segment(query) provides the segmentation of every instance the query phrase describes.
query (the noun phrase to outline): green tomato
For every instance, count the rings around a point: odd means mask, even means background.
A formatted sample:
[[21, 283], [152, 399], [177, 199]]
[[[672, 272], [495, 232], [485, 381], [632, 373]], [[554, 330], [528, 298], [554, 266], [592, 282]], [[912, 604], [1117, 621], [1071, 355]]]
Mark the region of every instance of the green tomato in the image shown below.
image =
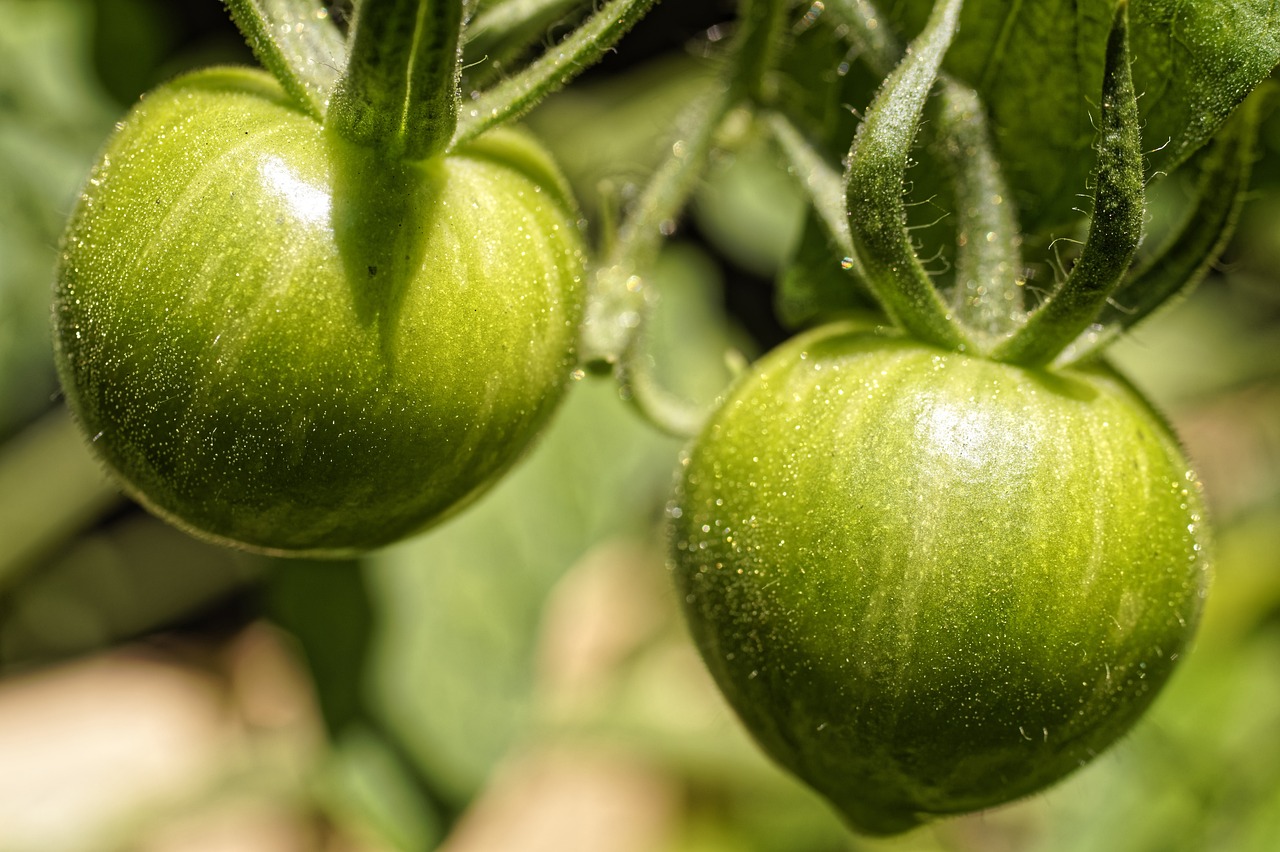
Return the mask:
[[186, 76], [147, 95], [115, 132], [89, 179], [65, 235], [55, 294], [56, 358], [66, 398], [94, 447], [132, 495], [157, 513], [205, 537], [268, 552], [338, 555], [377, 547], [419, 530], [471, 501], [512, 465], [550, 415], [569, 382], [581, 309], [584, 253], [574, 204], [550, 158], [523, 135], [495, 132], [446, 157], [414, 164], [385, 163], [337, 138], [293, 106], [270, 76], [246, 69], [219, 69]]
[[736, 386], [690, 449], [670, 519], [673, 567], [691, 631], [716, 681], [751, 733], [774, 758], [819, 791], [860, 831], [891, 835], [936, 816], [982, 809], [1038, 791], [1091, 759], [1128, 730], [1165, 682], [1192, 634], [1206, 589], [1208, 569], [1199, 487], [1167, 425], [1126, 381], [1104, 365], [1049, 372], [1001, 364], [846, 325], [832, 325], [792, 340], [768, 356]]

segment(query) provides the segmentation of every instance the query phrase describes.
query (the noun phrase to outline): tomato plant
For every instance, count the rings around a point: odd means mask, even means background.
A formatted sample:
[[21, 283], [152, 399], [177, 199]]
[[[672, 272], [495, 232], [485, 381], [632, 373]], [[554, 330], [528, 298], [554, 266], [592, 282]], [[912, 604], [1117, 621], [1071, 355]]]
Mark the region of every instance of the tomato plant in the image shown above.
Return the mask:
[[1195, 277], [1219, 244], [1242, 185], [1240, 153], [1229, 154], [1182, 236], [1141, 274], [1127, 275], [1143, 229], [1144, 178], [1125, 4], [1119, 4], [1107, 44], [1090, 229], [1074, 267], [1042, 304], [1028, 312], [1016, 274], [1021, 265], [1000, 171], [980, 153], [988, 143], [964, 84], [944, 80], [942, 125], [964, 157], [956, 183], [962, 215], [957, 281], [950, 303], [940, 296], [910, 241], [900, 192], [918, 122], [958, 22], [960, 2], [942, 2], [862, 119], [846, 168], [849, 258], [899, 334], [827, 326], [780, 347], [737, 385], [691, 447], [672, 514], [673, 560], [692, 633], [718, 683], [763, 748], [825, 795], [859, 831], [897, 834], [934, 816], [980, 809], [1034, 792], [1088, 761], [1123, 734], [1151, 701], [1191, 637], [1207, 585], [1207, 541], [1196, 480], [1171, 433], [1138, 392], [1095, 360], [1108, 335], [1105, 310], [1112, 297], [1129, 324]]
[[[1233, 237], [1267, 134], [1266, 77], [1280, 60], [1280, 19], [1270, 0], [1026, 0], [1015, 8], [988, 0], [656, 2], [652, 0], [228, 0], [232, 19], [263, 68], [224, 65], [165, 76], [116, 125], [70, 210], [54, 276], [53, 359], [69, 413], [29, 445], [74, 467], [54, 510], [33, 486], [30, 510], [0, 512], [0, 663], [36, 646], [52, 656], [169, 626], [237, 589], [236, 606], [289, 631], [304, 653], [328, 732], [323, 783], [296, 795], [309, 817], [408, 850], [474, 837], [519, 852], [518, 842], [468, 832], [496, 811], [511, 754], [535, 764], [528, 802], [556, 789], [553, 752], [609, 742], [671, 801], [670, 849], [821, 850], [1030, 797], [1030, 805], [938, 827], [936, 846], [954, 848], [1040, 832], [1034, 795], [1093, 765], [1051, 801], [1129, 816], [1117, 788], [1147, 801], [1200, 777], [1154, 782], [1149, 756], [1175, 744], [1186, 767], [1208, 710], [1184, 710], [1205, 674], [1179, 687], [1214, 576], [1243, 561], [1220, 496], [1222, 461], [1209, 452], [1204, 495], [1192, 460], [1214, 444], [1193, 428], [1188, 453], [1161, 411], [1171, 397], [1152, 364], [1179, 375], [1231, 348], [1202, 323], [1240, 310], [1194, 311], [1193, 331], [1142, 354], [1128, 332], [1205, 280], [1243, 280], [1215, 263]], [[1260, 580], [1227, 602], [1237, 634], [1262, 631], [1279, 598]], [[73, 541], [143, 592], [114, 594], [57, 549]], [[182, 582], [198, 589], [118, 619], [114, 607]], [[1230, 666], [1220, 638], [1206, 664], [1239, 679], [1273, 658], [1262, 652]], [[1212, 692], [1224, 710], [1249, 704], [1264, 718], [1273, 696]], [[111, 501], [116, 487], [183, 533]], [[1171, 683], [1186, 718], [1155, 704]], [[0, 485], [14, 482], [15, 458], [3, 444]], [[98, 481], [73, 437], [115, 477]], [[1118, 746], [1145, 774], [1100, 757]], [[116, 9], [142, 0], [56, 0]], [[1082, 786], [1114, 801], [1079, 806]], [[1273, 362], [1261, 341], [1241, 363]], [[779, 781], [777, 765], [818, 795]], [[557, 91], [599, 60], [584, 84]], [[39, 645], [40, 629], [73, 638]]]

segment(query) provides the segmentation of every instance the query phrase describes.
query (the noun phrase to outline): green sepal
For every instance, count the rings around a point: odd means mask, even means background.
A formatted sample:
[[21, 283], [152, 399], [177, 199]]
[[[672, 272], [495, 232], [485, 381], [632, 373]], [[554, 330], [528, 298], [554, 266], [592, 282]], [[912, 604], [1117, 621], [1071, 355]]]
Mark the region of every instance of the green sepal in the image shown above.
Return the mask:
[[574, 32], [520, 72], [504, 80], [465, 104], [461, 111], [452, 147], [462, 144], [498, 124], [518, 118], [546, 96], [562, 87], [605, 55], [646, 13], [657, 0], [614, 0], [581, 24]]
[[957, 316], [971, 329], [990, 336], [1000, 336], [1024, 321], [1022, 290], [1017, 284], [1022, 265], [1018, 216], [992, 142], [984, 106], [974, 90], [944, 75], [940, 80], [939, 151], [952, 176], [957, 226], [957, 248], [955, 262], [955, 286], [950, 296]]
[[575, 21], [580, 13], [585, 14], [588, 0], [503, 0], [481, 7], [464, 27], [461, 38], [464, 45], [464, 90], [481, 90], [520, 60], [532, 49], [543, 43], [550, 28]]
[[[935, 119], [936, 132], [935, 150], [952, 175], [960, 242], [956, 258], [956, 280], [961, 284], [951, 293], [957, 317], [978, 333], [999, 334], [1022, 320], [1021, 290], [1016, 286], [1021, 263], [1019, 226], [1014, 205], [994, 149], [984, 105], [974, 90], [947, 74], [939, 73], [938, 84], [943, 107]], [[872, 72], [887, 77], [904, 53], [876, 7], [866, 0], [837, 0], [826, 7], [840, 25], [840, 34]], [[773, 119], [774, 131], [789, 159], [792, 173], [803, 183], [825, 221], [830, 221], [829, 185], [820, 154], [805, 145], [800, 133], [780, 119]], [[804, 311], [814, 286], [789, 275], [783, 278], [779, 304]], [[843, 211], [843, 187], [838, 188], [843, 242], [837, 230], [830, 231], [841, 246], [850, 239]], [[842, 265], [861, 275], [850, 244]], [[850, 294], [838, 301], [857, 303], [857, 294]]]
[[1112, 296], [1099, 319], [1100, 330], [1090, 327], [1066, 353], [1070, 361], [1084, 360], [1162, 306], [1196, 288], [1229, 243], [1249, 188], [1250, 176], [1257, 153], [1257, 131], [1267, 106], [1280, 87], [1264, 84], [1249, 97], [1203, 157], [1196, 203], [1183, 224], [1147, 262], [1135, 268]]
[[392, 159], [425, 160], [446, 150], [457, 126], [459, 100], [458, 87], [459, 67], [458, 45], [463, 15], [462, 0], [364, 0], [357, 10], [350, 43], [351, 55], [345, 72], [334, 91], [326, 121], [331, 128], [348, 141], [376, 150]]
[[842, 177], [805, 138], [797, 128], [784, 116], [778, 113], [770, 113], [766, 119], [774, 136], [787, 159], [790, 174], [810, 197], [813, 207], [834, 246], [847, 260], [848, 265], [860, 278], [864, 277], [854, 253], [853, 239], [846, 213], [844, 196], [845, 190]]
[[915, 252], [906, 224], [903, 183], [921, 116], [946, 51], [956, 31], [962, 0], [940, 0], [924, 30], [877, 94], [855, 136], [846, 176], [846, 205], [855, 249], [873, 293], [893, 322], [918, 339], [950, 349], [967, 349], [969, 340], [938, 293]]
[[294, 102], [318, 121], [323, 119], [330, 95], [347, 61], [344, 37], [318, 0], [226, 0], [230, 15], [263, 66], [274, 75]]
[[1028, 319], [1027, 323], [993, 350], [992, 358], [1033, 367], [1049, 364], [1096, 319], [1111, 295], [1122, 282], [1141, 239], [1145, 206], [1145, 190], [1139, 116], [1130, 64], [1127, 11], [1127, 0], [1121, 0], [1117, 6], [1107, 47], [1094, 180], [1095, 189], [1093, 219], [1080, 257], [1066, 279]]

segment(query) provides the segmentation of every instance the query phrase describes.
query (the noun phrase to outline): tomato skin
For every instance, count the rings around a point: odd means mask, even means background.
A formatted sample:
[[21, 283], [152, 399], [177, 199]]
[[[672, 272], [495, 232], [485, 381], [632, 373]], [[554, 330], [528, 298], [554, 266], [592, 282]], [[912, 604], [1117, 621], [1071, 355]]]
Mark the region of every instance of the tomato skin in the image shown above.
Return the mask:
[[473, 500], [513, 463], [555, 409], [570, 376], [581, 309], [584, 253], [574, 205], [549, 158], [532, 142], [512, 132], [492, 134], [447, 158], [381, 170], [292, 106], [269, 75], [245, 69], [217, 69], [184, 77], [149, 94], [117, 129], [93, 172], [67, 230], [55, 290], [55, 354], [67, 401], [99, 454], [143, 504], [191, 531], [227, 543], [274, 553], [337, 555], [378, 547], [422, 528]]
[[769, 355], [737, 385], [691, 447], [669, 515], [673, 572], [692, 633], [713, 676], [751, 734], [774, 758], [824, 795], [859, 832], [892, 835], [935, 816], [981, 809], [1033, 793], [1076, 769], [1123, 735], [1154, 698], [1192, 634], [1208, 581], [1207, 541], [1197, 483], [1168, 427], [1130, 385], [1104, 365], [1052, 373], [999, 364], [848, 325], [832, 325], [794, 339]]

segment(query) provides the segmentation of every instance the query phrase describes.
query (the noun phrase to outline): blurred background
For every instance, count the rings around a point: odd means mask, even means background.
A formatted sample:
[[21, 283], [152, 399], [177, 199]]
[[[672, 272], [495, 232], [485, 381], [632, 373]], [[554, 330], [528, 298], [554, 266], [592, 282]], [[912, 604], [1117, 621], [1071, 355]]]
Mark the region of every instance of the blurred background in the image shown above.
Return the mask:
[[[51, 274], [63, 221], [101, 141], [143, 91], [190, 67], [253, 60], [216, 0], [0, 0], [0, 852], [423, 850], [462, 852], [821, 852], [841, 850], [1280, 850], [1280, 114], [1265, 123], [1251, 198], [1233, 246], [1194, 297], [1160, 314], [1115, 348], [1114, 359], [1172, 418], [1203, 478], [1216, 529], [1217, 577], [1197, 645], [1143, 724], [1109, 753], [1052, 790], [1021, 803], [877, 842], [851, 837], [819, 799], [772, 767], [750, 743], [711, 684], [679, 620], [663, 557], [661, 519], [681, 444], [648, 428], [605, 381], [581, 380], [547, 435], [513, 475], [462, 516], [419, 538], [351, 563], [271, 562], [205, 544], [158, 522], [121, 497], [90, 456], [59, 400], [48, 335]], [[691, 399], [711, 400], [727, 379], [726, 350], [753, 356], [784, 337], [774, 284], [800, 237], [806, 209], [770, 145], [744, 126], [731, 154], [720, 155], [651, 277], [663, 297], [648, 344], [665, 381]], [[629, 197], [669, 144], [671, 115], [709, 83], [709, 56], [733, 4], [665, 2], [606, 62], [528, 119], [563, 162], [590, 219], [604, 199]], [[1176, 181], [1153, 198], [1153, 221], [1170, 218], [1181, 192]]]

